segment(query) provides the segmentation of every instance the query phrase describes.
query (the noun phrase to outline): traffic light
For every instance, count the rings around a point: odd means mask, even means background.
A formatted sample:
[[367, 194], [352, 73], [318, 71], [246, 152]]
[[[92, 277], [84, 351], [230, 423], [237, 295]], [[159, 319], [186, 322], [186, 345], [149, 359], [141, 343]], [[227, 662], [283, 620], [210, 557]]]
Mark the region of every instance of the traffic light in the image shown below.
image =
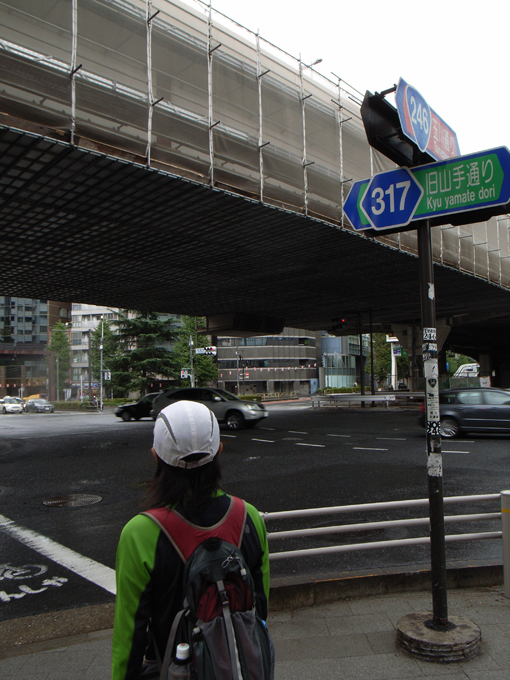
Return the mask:
[[346, 330], [350, 327], [349, 326], [348, 320], [344, 317], [337, 317], [332, 319], [332, 323], [331, 330], [333, 331], [337, 331]]

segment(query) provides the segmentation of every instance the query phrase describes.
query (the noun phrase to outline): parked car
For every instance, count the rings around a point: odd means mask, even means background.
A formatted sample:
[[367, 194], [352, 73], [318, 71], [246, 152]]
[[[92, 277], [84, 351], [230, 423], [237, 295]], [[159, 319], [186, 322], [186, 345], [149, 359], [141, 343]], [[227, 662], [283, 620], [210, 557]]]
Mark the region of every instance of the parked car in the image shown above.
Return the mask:
[[39, 398], [31, 398], [26, 401], [25, 408], [26, 412], [43, 413], [54, 413], [54, 406], [50, 402], [45, 399]]
[[137, 401], [120, 405], [115, 410], [115, 415], [121, 418], [125, 421], [128, 421], [132, 418], [139, 420], [142, 418], [151, 416], [151, 410], [153, 406], [153, 400], [162, 392], [156, 392], [145, 395]]
[[[441, 436], [445, 438], [453, 438], [464, 432], [510, 433], [510, 391], [493, 388], [460, 388], [441, 391], [439, 396], [440, 408]], [[425, 413], [423, 412], [418, 421], [425, 428]]]
[[24, 409], [22, 404], [14, 397], [7, 396], [2, 399], [1, 409], [4, 414], [11, 413], [23, 413]]
[[155, 419], [161, 410], [167, 406], [179, 400], [187, 400], [200, 402], [207, 406], [216, 416], [219, 422], [225, 424], [230, 429], [235, 430], [245, 427], [252, 427], [269, 415], [263, 404], [242, 400], [232, 394], [218, 388], [184, 388], [178, 389], [172, 388], [163, 392], [154, 400], [151, 415]]

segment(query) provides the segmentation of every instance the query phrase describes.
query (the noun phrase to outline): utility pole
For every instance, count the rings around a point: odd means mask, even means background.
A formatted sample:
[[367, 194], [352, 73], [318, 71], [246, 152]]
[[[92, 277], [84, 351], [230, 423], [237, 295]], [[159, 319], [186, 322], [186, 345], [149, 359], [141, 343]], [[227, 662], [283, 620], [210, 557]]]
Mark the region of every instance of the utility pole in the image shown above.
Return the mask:
[[100, 352], [100, 394], [99, 407], [101, 411], [103, 407], [103, 340], [104, 336], [103, 319], [103, 315], [101, 315], [101, 335], [100, 348], [99, 346]]
[[91, 338], [92, 330], [88, 328], [88, 380], [89, 386], [88, 390], [89, 398], [89, 403], [92, 404], [92, 355]]
[[189, 336], [190, 362], [191, 371], [190, 380], [190, 386], [195, 388], [194, 360], [193, 353], [194, 342], [191, 333]]

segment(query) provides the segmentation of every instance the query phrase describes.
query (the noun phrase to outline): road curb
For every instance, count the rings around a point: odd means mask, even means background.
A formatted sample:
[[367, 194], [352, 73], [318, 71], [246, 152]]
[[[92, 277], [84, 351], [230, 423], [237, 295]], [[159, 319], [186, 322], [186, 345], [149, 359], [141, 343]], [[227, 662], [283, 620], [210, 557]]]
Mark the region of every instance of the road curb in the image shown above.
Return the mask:
[[[424, 568], [411, 571], [403, 569], [389, 573], [381, 571], [361, 573], [348, 573], [324, 575], [319, 578], [298, 576], [271, 580], [270, 611], [273, 612], [323, 604], [340, 600], [406, 592], [431, 591], [430, 569]], [[65, 610], [0, 622], [0, 659], [36, 652], [85, 641], [88, 637], [103, 634], [107, 636], [113, 627], [115, 604], [110, 602], [105, 604], [88, 606], [75, 609]], [[464, 564], [447, 569], [447, 589], [455, 589], [501, 585], [503, 581], [503, 566], [495, 562], [488, 564]]]

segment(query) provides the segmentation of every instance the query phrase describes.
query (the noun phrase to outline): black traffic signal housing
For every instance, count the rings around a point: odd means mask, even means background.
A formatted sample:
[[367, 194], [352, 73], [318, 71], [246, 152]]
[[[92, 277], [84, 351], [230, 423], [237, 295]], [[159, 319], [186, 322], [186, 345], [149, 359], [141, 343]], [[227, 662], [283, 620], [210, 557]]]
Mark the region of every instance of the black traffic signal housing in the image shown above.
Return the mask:
[[385, 95], [396, 90], [396, 86], [381, 93], [366, 92], [361, 108], [361, 114], [368, 142], [374, 148], [400, 166], [411, 167], [435, 162], [434, 158], [427, 153], [421, 151], [416, 144], [403, 133], [397, 109], [385, 99]]

